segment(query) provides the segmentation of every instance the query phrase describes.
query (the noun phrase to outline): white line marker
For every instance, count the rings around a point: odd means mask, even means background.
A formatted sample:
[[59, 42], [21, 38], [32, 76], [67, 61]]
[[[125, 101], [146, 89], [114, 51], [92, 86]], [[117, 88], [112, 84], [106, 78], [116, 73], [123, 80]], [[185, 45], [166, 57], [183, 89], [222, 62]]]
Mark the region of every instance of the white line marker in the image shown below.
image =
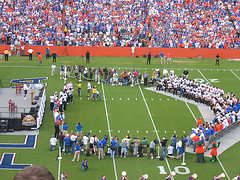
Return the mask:
[[153, 99], [154, 98], [150, 99], [153, 100]]
[[80, 96], [80, 101], [82, 99]]
[[206, 69], [203, 70], [206, 71]]
[[127, 130], [127, 134], [128, 133], [131, 131]]
[[138, 133], [139, 133], [138, 129], [137, 132]]
[[[103, 97], [105, 110], [106, 114], [107, 122], [109, 133], [109, 138], [113, 136], [111, 136], [111, 132], [110, 129], [111, 131], [109, 120], [107, 108], [106, 101], [105, 93], [103, 83], [102, 81], [102, 87]], [[113, 162], [115, 177], [115, 179], [118, 180], [117, 172], [116, 168], [115, 159], [113, 156], [112, 160], [113, 158]]]
[[177, 99], [174, 100], [177, 101]]
[[93, 130], [88, 131], [91, 133], [92, 131]]
[[219, 71], [218, 68], [217, 71]]
[[112, 99], [113, 101], [113, 98]]
[[238, 71], [237, 69], [236, 71]]
[[164, 132], [167, 133], [167, 131]]
[[176, 131], [173, 132], [176, 133]]
[[182, 132], [185, 133], [185, 131]]
[[222, 70], [225, 71], [225, 70], [226, 69]]
[[119, 67], [119, 69], [120, 69], [120, 68]]
[[231, 69], [230, 71], [240, 80], [239, 76], [237, 76]]
[[193, 69], [190, 70], [193, 71]]
[[209, 70], [212, 71], [212, 69]]
[[153, 68], [152, 69], [153, 71]]
[[180, 70], [179, 68], [178, 70]]
[[101, 130], [99, 130], [99, 133], [101, 133]]
[[198, 71], [206, 81], [209, 85], [210, 83], [202, 73], [198, 68]]
[[136, 99], [137, 101], [137, 98]]
[[166, 100], [169, 101], [169, 99]]
[[222, 168], [228, 179], [229, 180], [230, 180], [230, 179], [227, 173], [220, 160], [218, 156], [217, 155], [217, 159], [219, 163]]
[[140, 71], [140, 68], [139, 69]]
[[120, 133], [120, 130], [118, 130], [118, 133]]
[[147, 129], [146, 132], [147, 133], [148, 133]]
[[120, 99], [121, 101], [121, 98]]
[[129, 98], [128, 99], [129, 101]]
[[147, 70], [147, 68], [144, 69]]
[[[146, 101], [144, 95], [140, 86], [139, 84], [139, 88], [142, 96], [144, 100], [145, 105], [147, 109], [149, 116], [152, 122], [152, 124], [154, 128], [154, 129], [156, 132], [157, 137], [160, 143], [160, 140], [161, 142], [158, 132], [157, 134], [157, 130], [153, 119], [150, 111]], [[171, 169], [168, 161], [166, 157], [165, 160], [167, 164], [169, 171], [170, 173], [171, 171]]]
[[196, 122], [197, 122], [197, 120], [194, 114], [186, 101], [185, 102], [185, 103], [192, 115]]
[[161, 97], [159, 100], [161, 101]]

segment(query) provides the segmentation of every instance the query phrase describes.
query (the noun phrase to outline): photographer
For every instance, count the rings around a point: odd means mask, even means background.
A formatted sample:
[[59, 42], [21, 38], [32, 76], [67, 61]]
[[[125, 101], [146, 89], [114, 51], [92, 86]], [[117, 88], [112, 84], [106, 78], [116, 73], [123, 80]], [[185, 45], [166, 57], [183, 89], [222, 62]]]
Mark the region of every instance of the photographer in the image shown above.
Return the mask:
[[127, 146], [127, 141], [123, 139], [121, 145], [120, 143], [121, 149], [121, 158], [124, 153], [124, 158], [126, 158], [127, 150], [128, 144]]
[[133, 155], [136, 155], [138, 152], [138, 148], [140, 144], [139, 136], [138, 138], [137, 136], [134, 140], [134, 150]]
[[142, 143], [143, 147], [143, 155], [147, 156], [147, 151], [149, 146], [147, 137], [143, 137]]
[[164, 136], [163, 138], [164, 139], [160, 142], [162, 147], [161, 150], [161, 158], [166, 158], [166, 151], [167, 147], [166, 146], [168, 139], [167, 140]]
[[154, 140], [150, 142], [150, 155], [151, 159], [154, 159], [154, 154], [156, 145], [160, 142], [155, 139]]

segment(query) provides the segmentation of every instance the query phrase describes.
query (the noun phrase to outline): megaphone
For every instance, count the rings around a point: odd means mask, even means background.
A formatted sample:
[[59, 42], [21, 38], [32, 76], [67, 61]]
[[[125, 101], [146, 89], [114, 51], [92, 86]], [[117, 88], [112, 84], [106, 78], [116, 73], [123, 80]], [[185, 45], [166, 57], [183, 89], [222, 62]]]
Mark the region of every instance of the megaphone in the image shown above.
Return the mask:
[[144, 179], [148, 179], [148, 174], [144, 174], [143, 178], [144, 176]]
[[218, 178], [224, 178], [225, 176], [224, 172], [223, 174], [222, 172], [219, 176], [221, 176]]
[[173, 170], [171, 173], [172, 176], [175, 176], [176, 174], [175, 170], [174, 172]]
[[122, 176], [124, 176], [125, 177], [127, 173], [125, 172], [127, 171], [122, 171]]
[[195, 173], [191, 176], [195, 179], [197, 178], [197, 174]]
[[222, 173], [218, 176], [217, 177], [218, 179], [223, 178], [226, 176], [224, 175], [226, 174]]

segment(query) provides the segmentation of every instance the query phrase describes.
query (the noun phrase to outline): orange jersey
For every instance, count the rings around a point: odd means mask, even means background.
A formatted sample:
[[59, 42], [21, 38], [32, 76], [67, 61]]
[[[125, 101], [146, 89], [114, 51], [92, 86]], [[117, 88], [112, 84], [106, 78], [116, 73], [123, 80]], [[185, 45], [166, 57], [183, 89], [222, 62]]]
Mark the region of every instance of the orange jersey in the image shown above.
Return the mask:
[[40, 54], [38, 57], [39, 61], [42, 61], [42, 56]]

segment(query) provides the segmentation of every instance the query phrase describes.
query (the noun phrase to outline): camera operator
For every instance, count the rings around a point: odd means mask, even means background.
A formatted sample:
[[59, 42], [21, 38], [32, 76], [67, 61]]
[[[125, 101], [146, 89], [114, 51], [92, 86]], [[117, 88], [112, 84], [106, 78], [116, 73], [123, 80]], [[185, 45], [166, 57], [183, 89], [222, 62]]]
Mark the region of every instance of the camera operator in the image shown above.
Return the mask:
[[65, 172], [64, 171], [61, 175], [61, 180], [66, 180], [66, 179], [68, 176], [69, 175]]
[[142, 143], [143, 147], [143, 155], [147, 156], [147, 152], [149, 145], [148, 146], [148, 141], [147, 137], [143, 137]]
[[166, 151], [167, 147], [166, 146], [168, 139], [167, 140], [164, 136], [163, 138], [164, 139], [160, 142], [162, 147], [161, 150], [161, 158], [166, 158]]
[[154, 152], [156, 144], [156, 139], [154, 139], [154, 140], [150, 142], [150, 155], [151, 159], [154, 159]]
[[134, 140], [134, 150], [133, 155], [136, 155], [138, 152], [138, 148], [140, 144], [139, 136], [138, 138], [137, 136]]

